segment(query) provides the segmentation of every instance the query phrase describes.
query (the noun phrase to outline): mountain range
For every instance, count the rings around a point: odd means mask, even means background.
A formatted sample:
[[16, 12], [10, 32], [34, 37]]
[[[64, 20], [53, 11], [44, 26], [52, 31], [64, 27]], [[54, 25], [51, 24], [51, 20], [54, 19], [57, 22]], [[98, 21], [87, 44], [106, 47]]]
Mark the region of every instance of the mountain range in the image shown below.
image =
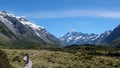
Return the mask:
[[22, 17], [16, 16], [10, 13], [8, 13], [4, 11], [0, 11], [0, 44], [4, 46], [11, 45], [10, 47], [16, 47], [18, 48], [22, 46], [23, 44], [23, 47], [31, 47], [29, 46], [33, 47], [37, 46], [38, 47], [49, 47], [47, 46], [51, 47], [56, 46], [58, 47], [63, 45], [63, 43], [58, 39], [46, 30], [44, 27], [35, 25], [33, 22], [29, 21], [26, 19]]
[[92, 34], [78, 32], [74, 31], [71, 31], [66, 34], [63, 36], [59, 38], [62, 42], [64, 42], [66, 46], [72, 45], [75, 44], [79, 45], [82, 44], [90, 44], [103, 45], [118, 46], [119, 48], [120, 44], [120, 25], [119, 25], [114, 29], [112, 30], [114, 31], [108, 30], [110, 31], [105, 31], [105, 32], [101, 34], [97, 34], [91, 33]]
[[100, 42], [104, 39], [109, 35], [111, 35], [109, 34], [113, 31], [106, 31], [103, 33], [99, 35], [100, 34], [96, 34], [92, 33], [91, 34], [78, 32], [74, 31], [71, 31], [69, 32], [59, 39], [62, 41], [67, 45], [79, 44], [77, 45], [82, 44], [100, 44]]
[[80, 45], [81, 44], [97, 44], [95, 45], [103, 44], [107, 45], [118, 46], [119, 48], [120, 44], [120, 25], [119, 25], [114, 29], [111, 31], [112, 30], [106, 31], [105, 32], [101, 34], [97, 34], [91, 33], [91, 34], [79, 32], [73, 31], [71, 31], [67, 33], [63, 36], [58, 39], [59, 38], [57, 38], [46, 30], [43, 26], [39, 26], [30, 21], [25, 18], [18, 16], [15, 15], [4, 11], [0, 11], [0, 47], [18, 48], [35, 48], [48, 47], [46, 48], [53, 47], [60, 47], [76, 44]]

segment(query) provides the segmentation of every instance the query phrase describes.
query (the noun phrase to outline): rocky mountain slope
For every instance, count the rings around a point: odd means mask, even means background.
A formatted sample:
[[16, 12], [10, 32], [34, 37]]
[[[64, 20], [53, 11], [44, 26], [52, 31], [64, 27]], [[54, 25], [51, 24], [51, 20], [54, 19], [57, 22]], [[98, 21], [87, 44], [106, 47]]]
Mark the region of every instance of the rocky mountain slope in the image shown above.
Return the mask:
[[112, 41], [117, 39], [120, 38], [120, 25], [116, 27], [111, 33], [105, 40], [106, 43], [111, 43]]
[[105, 38], [105, 40], [101, 41], [108, 44], [112, 44], [114, 46], [120, 46], [120, 25], [118, 25], [111, 33], [108, 37]]
[[[22, 43], [20, 44], [30, 43], [31, 46], [31, 44], [35, 45], [36, 44], [38, 46], [48, 46], [46, 45], [51, 46], [60, 46], [64, 44], [58, 39], [47, 31], [44, 27], [35, 25], [34, 23], [29, 21], [26, 19], [22, 17], [16, 16], [10, 13], [8, 13], [4, 11], [0, 11], [0, 43], [4, 45], [7, 40], [7, 42], [9, 41], [11, 45], [14, 43], [15, 43], [18, 45], [20, 45], [16, 43], [17, 42]], [[12, 41], [13, 43], [11, 43]]]

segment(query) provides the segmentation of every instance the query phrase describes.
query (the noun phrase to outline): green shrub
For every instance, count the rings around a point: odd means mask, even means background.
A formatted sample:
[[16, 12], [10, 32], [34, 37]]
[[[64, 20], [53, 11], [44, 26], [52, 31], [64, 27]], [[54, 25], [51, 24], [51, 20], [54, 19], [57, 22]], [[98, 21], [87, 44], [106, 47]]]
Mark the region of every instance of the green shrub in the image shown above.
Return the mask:
[[0, 68], [13, 68], [10, 64], [9, 59], [8, 61], [7, 56], [5, 52], [1, 50], [0, 51]]

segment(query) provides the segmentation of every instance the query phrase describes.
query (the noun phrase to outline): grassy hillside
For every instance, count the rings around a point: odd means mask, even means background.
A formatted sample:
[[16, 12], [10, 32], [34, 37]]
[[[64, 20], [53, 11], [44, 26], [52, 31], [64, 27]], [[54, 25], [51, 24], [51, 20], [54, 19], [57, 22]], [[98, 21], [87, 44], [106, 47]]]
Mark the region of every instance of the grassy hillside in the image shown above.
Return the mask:
[[97, 46], [73, 46], [71, 47], [62, 48], [58, 48], [54, 49], [54, 48], [39, 50], [33, 50], [27, 49], [29, 50], [25, 49], [24, 50], [8, 49], [2, 49], [7, 53], [8, 57], [8, 58], [12, 66], [14, 66], [16, 68], [23, 68], [24, 66], [24, 62], [22, 60], [22, 55], [26, 53], [29, 53], [30, 57], [33, 62], [33, 68], [120, 68], [120, 49], [113, 48], [107, 47], [108, 48]]

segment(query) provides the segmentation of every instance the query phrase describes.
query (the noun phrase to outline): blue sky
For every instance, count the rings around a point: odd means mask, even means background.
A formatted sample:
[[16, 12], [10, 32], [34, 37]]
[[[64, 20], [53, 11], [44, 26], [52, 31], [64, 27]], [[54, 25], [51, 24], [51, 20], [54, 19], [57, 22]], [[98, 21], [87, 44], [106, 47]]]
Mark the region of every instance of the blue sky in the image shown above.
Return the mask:
[[23, 16], [30, 20], [34, 22], [38, 25], [44, 26], [48, 31], [57, 37], [59, 37], [65, 34], [69, 31], [76, 31], [86, 33], [94, 33], [99, 34], [107, 30], [111, 30], [116, 27], [116, 26], [120, 24], [120, 0], [1, 0], [0, 3], [0, 10], [4, 10], [8, 12], [14, 13], [16, 15]]

